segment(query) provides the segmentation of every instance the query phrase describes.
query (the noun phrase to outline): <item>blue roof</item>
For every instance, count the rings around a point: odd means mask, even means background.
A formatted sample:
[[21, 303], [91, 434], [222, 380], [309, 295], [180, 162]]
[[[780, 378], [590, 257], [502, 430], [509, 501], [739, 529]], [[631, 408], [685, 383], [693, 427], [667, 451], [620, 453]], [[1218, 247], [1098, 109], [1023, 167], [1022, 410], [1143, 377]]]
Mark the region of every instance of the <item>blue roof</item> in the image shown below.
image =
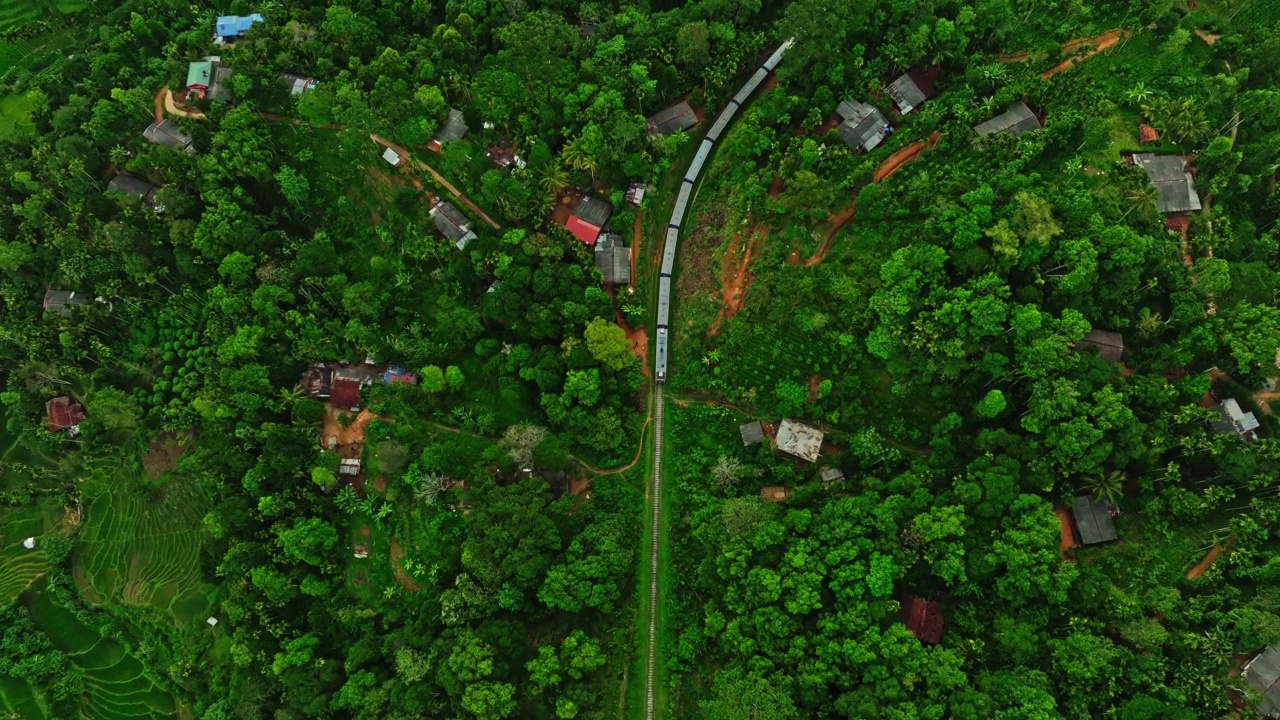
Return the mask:
[[238, 36], [249, 30], [255, 23], [263, 21], [263, 16], [257, 13], [247, 16], [223, 16], [216, 19], [216, 34], [220, 37]]

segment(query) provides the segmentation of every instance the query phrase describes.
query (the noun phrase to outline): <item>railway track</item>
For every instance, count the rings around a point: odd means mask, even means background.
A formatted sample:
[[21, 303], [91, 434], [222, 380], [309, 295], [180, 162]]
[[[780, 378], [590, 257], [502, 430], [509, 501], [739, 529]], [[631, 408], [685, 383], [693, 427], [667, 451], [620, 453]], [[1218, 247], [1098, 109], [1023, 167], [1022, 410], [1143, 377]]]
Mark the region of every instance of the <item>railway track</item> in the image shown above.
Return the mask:
[[658, 615], [664, 413], [664, 385], [667, 369], [672, 276], [683, 215], [691, 202], [692, 190], [713, 150], [735, 115], [769, 74], [773, 72], [794, 40], [788, 39], [760, 67], [729, 102], [705, 136], [683, 179], [667, 229], [660, 275], [655, 350], [655, 367], [653, 401], [654, 452], [650, 494], [652, 505], [649, 531], [651, 552], [650, 561], [645, 700], [645, 720], [655, 720], [655, 691], [657, 656], [656, 636]]

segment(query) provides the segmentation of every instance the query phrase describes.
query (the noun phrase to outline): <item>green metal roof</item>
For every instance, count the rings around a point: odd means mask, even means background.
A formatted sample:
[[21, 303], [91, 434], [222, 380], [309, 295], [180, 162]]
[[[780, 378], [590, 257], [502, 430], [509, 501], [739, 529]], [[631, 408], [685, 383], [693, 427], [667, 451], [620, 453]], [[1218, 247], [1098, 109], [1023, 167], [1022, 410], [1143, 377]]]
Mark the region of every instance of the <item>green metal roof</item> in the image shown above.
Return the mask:
[[212, 62], [207, 60], [190, 63], [186, 83], [187, 88], [196, 85], [207, 87], [210, 85], [212, 72]]

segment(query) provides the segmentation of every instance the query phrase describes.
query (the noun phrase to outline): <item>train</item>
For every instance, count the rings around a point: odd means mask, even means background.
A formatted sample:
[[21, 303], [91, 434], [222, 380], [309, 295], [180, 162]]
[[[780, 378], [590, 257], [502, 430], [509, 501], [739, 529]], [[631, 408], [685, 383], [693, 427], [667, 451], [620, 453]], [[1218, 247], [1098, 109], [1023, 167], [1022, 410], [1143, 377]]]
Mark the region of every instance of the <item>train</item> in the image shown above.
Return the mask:
[[794, 39], [789, 39], [780, 46], [760, 67], [729, 102], [704, 138], [683, 179], [667, 228], [659, 280], [659, 298], [656, 330], [655, 357], [655, 378], [658, 383], [664, 383], [667, 375], [669, 342], [671, 338], [669, 322], [672, 295], [671, 282], [681, 225], [692, 196], [695, 184], [715, 144], [731, 122], [737, 112], [765, 79], [776, 69], [787, 49], [791, 47]]

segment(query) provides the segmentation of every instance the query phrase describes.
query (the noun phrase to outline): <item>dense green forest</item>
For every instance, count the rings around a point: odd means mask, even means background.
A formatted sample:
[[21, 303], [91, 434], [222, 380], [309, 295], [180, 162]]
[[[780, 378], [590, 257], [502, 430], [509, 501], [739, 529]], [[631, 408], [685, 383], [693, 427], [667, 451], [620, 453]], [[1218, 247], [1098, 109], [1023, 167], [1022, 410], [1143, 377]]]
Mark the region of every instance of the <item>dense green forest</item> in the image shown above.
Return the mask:
[[[325, 2], [0, 0], [0, 581], [0, 716], [28, 719], [645, 718], [647, 618], [657, 617], [657, 718], [1170, 719], [1253, 717], [1262, 697], [1245, 666], [1280, 639], [1280, 455], [1270, 403], [1280, 399], [1280, 6], [1266, 0], [655, 0], [331, 0]], [[765, 57], [792, 38], [781, 66], [715, 144], [680, 234], [660, 494], [653, 496], [656, 268], [673, 202], [700, 137]], [[632, 282], [605, 284], [593, 248], [564, 226], [574, 201], [585, 194], [613, 207], [605, 227], [632, 248]], [[1133, 152], [1183, 159], [1200, 207], [1172, 214]], [[892, 128], [869, 153], [850, 150], [835, 111], [848, 101], [869, 102]], [[908, 114], [897, 109], [890, 83], [909, 70], [925, 71], [937, 90]], [[776, 447], [784, 417], [823, 432], [812, 463]], [[645, 119], [682, 100], [697, 110], [696, 126], [661, 137]], [[981, 136], [973, 128], [1023, 102], [1036, 128]], [[1092, 543], [1080, 499], [1115, 535]], [[942, 623], [924, 631], [911, 609], [927, 605]], [[758, 420], [766, 439], [744, 446], [745, 426]], [[447, 236], [449, 222], [466, 224], [473, 241]]]

